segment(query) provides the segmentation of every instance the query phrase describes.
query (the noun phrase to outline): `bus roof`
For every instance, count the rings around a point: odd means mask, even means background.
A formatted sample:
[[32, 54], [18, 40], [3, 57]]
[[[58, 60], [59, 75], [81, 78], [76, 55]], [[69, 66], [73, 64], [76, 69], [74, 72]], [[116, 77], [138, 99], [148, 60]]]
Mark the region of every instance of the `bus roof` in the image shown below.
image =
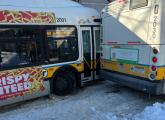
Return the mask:
[[1, 0], [0, 5], [0, 6], [4, 6], [8, 7], [6, 6], [19, 7], [34, 8], [50, 8], [65, 7], [79, 7], [83, 6], [79, 4], [70, 0]]
[[[61, 25], [87, 25], [91, 25], [93, 24], [95, 25], [99, 23], [97, 23], [93, 21], [93, 18], [100, 18], [100, 17], [99, 13], [95, 10], [91, 8], [88, 8], [76, 2], [74, 2], [70, 0], [1, 0], [0, 5], [0, 23], [1, 25], [11, 24], [36, 24], [34, 25], [42, 24], [46, 25], [52, 23], [50, 24]], [[46, 22], [42, 19], [50, 19], [46, 21]], [[33, 15], [35, 14], [35, 18]], [[28, 15], [27, 17], [25, 16]], [[32, 18], [29, 17], [31, 17], [32, 15]]]

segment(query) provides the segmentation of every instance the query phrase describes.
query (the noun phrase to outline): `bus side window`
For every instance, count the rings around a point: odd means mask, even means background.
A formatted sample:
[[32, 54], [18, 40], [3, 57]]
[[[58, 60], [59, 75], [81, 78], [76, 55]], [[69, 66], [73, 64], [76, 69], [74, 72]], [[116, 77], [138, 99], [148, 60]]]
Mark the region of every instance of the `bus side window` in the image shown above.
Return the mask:
[[130, 7], [131, 11], [133, 9], [144, 7], [148, 5], [148, 0], [130, 0]]
[[41, 41], [39, 37], [36, 36], [40, 33], [36, 33], [37, 29], [33, 29], [29, 28], [28, 29], [24, 28], [7, 28], [5, 29], [0, 29], [0, 65], [2, 69], [12, 68], [25, 65], [31, 66], [37, 63], [38, 65], [43, 59], [42, 60], [41, 50]]
[[48, 49], [49, 61], [53, 63], [64, 62], [74, 61], [78, 59], [79, 55], [78, 46], [78, 41], [76, 33], [76, 31], [75, 27], [55, 27], [55, 28], [48, 30], [47, 29], [46, 36], [47, 34]]

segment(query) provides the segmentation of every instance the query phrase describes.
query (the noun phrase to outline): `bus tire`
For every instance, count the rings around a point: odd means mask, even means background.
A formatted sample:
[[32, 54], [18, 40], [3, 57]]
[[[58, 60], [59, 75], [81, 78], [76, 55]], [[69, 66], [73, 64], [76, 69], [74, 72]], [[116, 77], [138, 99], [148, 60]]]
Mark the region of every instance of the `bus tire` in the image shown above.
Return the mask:
[[64, 71], [66, 72], [62, 72], [58, 74], [55, 78], [54, 83], [54, 93], [57, 95], [66, 95], [70, 93], [74, 90], [75, 84], [75, 79], [76, 81], [75, 75], [71, 72], [70, 72]]

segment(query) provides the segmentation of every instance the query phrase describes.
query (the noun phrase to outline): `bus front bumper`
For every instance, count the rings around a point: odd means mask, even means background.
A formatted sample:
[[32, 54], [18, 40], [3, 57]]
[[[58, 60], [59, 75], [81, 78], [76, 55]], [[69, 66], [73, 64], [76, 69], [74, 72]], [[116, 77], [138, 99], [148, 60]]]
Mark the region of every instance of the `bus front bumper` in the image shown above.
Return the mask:
[[154, 82], [146, 79], [147, 80], [143, 80], [139, 78], [132, 77], [125, 75], [114, 72], [103, 70], [101, 70], [101, 77], [107, 80], [109, 80], [120, 84], [123, 85], [130, 87], [134, 89], [135, 89], [148, 93], [155, 95], [159, 95], [164, 94], [164, 82], [162, 81], [158, 81]]

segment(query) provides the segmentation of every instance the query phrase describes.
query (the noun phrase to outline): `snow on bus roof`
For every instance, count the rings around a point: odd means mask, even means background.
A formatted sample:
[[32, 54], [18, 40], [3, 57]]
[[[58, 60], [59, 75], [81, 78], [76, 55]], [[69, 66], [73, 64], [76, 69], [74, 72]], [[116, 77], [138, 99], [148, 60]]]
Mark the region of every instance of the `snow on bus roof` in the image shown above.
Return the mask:
[[51, 8], [66, 7], [81, 7], [83, 6], [79, 4], [70, 0], [1, 0], [0, 2], [0, 6], [6, 6], [21, 7], [25, 7], [30, 8], [28, 7], [33, 8]]

